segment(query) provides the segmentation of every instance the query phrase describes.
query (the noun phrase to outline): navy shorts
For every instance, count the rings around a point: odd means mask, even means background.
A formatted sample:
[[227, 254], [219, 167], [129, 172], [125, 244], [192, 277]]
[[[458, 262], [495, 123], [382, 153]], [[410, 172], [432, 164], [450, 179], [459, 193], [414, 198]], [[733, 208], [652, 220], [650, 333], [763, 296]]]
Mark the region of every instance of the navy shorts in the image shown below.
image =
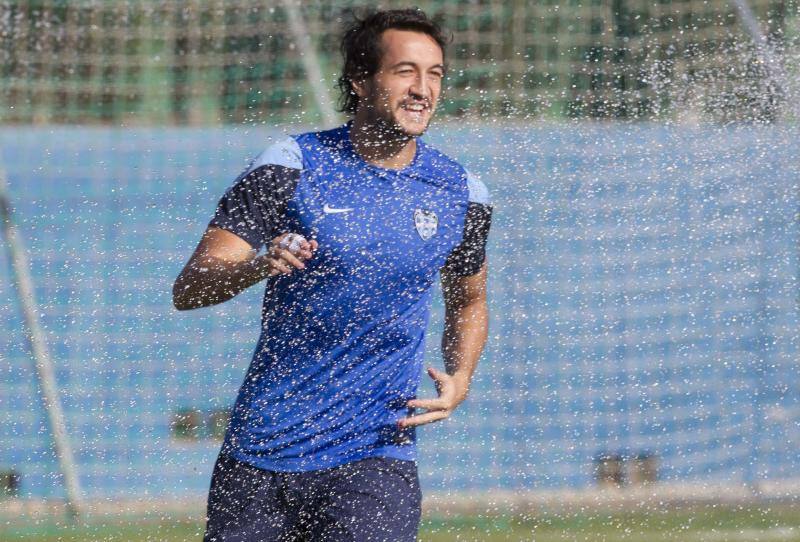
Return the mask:
[[263, 470], [221, 453], [215, 465], [208, 499], [207, 522], [204, 542], [254, 542], [258, 541], [301, 542], [416, 542], [421, 510], [421, 496], [416, 462], [378, 457], [365, 459], [328, 469], [304, 472], [278, 472]]

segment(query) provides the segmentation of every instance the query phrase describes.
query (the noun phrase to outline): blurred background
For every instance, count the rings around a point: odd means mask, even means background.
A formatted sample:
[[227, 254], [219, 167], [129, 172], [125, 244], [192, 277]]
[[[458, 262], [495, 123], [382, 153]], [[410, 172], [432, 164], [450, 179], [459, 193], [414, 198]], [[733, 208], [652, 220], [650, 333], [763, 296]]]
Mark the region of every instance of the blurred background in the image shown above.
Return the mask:
[[[625, 525], [647, 539], [800, 540], [800, 447], [799, 272], [800, 8], [795, 0], [444, 0], [415, 2], [453, 34], [445, 92], [427, 140], [468, 167], [488, 185], [496, 209], [489, 249], [491, 335], [469, 399], [451, 420], [420, 430], [420, 470], [426, 501], [425, 540], [530, 540], [615, 538], [623, 528], [605, 516], [583, 514], [597, 506], [640, 514]], [[225, 189], [255, 155], [284, 134], [329, 128], [347, 120], [335, 110], [341, 28], [361, 3], [338, 1], [19, 1], [0, 1], [0, 164], [4, 234], [0, 257], [0, 539], [75, 540], [198, 540], [211, 468], [259, 332], [260, 286], [216, 307], [179, 314], [171, 305], [171, 284], [192, 252]], [[680, 503], [738, 506], [697, 526], [678, 513], [654, 523], [651, 515], [681, 508]], [[440, 364], [441, 299], [437, 297], [428, 347], [429, 364]], [[143, 516], [107, 533], [93, 519]]]

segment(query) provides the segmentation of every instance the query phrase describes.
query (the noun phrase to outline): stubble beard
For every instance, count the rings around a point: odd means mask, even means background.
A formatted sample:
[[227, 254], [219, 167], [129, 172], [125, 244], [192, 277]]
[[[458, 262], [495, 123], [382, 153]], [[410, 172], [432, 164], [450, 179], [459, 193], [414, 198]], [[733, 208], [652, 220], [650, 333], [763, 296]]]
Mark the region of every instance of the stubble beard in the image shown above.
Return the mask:
[[369, 122], [384, 141], [406, 142], [412, 139], [423, 135], [430, 125], [430, 116], [419, 134], [407, 131], [397, 117], [394, 110], [378, 110], [372, 103], [369, 109], [370, 115]]

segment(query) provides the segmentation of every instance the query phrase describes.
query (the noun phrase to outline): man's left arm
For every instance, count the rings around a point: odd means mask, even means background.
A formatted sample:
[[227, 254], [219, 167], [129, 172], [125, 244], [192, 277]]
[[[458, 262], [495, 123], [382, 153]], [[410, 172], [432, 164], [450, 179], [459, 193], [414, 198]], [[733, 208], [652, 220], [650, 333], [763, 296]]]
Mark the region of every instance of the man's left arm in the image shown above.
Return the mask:
[[442, 340], [442, 352], [444, 360], [445, 372], [428, 367], [428, 373], [435, 382], [438, 394], [438, 398], [410, 400], [407, 404], [410, 408], [424, 409], [425, 412], [402, 419], [397, 424], [401, 428], [425, 424], [448, 418], [460, 403], [466, 399], [474, 371], [488, 336], [488, 314], [486, 290], [487, 274], [487, 265], [485, 260], [478, 273], [468, 276], [461, 276], [443, 270], [441, 275], [443, 296], [445, 303], [445, 322]]

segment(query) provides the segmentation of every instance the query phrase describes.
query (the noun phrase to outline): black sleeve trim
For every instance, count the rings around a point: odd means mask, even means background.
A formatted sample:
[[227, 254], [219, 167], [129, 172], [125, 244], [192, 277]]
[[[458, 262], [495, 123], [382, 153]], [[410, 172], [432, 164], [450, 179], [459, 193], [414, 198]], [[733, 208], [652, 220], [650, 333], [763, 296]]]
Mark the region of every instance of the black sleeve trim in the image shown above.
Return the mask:
[[491, 224], [492, 207], [486, 204], [469, 202], [464, 225], [463, 241], [449, 254], [442, 271], [459, 276], [470, 276], [479, 272], [485, 259], [485, 251]]
[[277, 165], [269, 164], [257, 168], [240, 177], [226, 192], [218, 203], [215, 214], [208, 225], [224, 229], [237, 235], [256, 249], [260, 249], [278, 234], [277, 230], [284, 217], [287, 205], [293, 196], [300, 176], [300, 170]]

